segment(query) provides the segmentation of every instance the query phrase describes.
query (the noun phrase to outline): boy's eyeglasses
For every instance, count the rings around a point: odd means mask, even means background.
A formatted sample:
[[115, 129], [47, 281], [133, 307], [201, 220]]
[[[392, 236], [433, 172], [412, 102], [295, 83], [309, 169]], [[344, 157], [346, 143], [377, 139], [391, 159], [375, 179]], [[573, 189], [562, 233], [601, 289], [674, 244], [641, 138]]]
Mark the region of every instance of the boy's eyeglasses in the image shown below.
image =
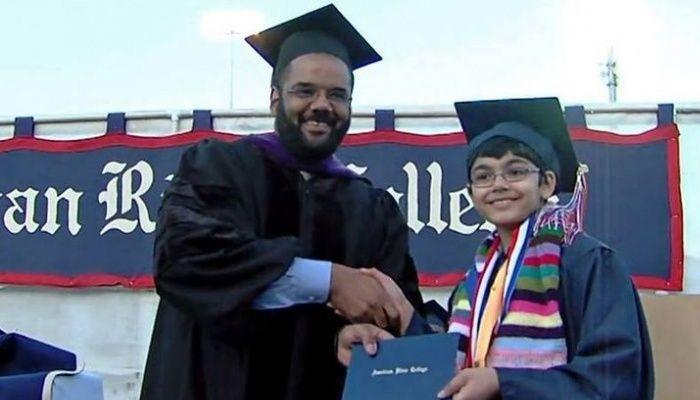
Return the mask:
[[539, 173], [539, 169], [535, 168], [515, 167], [511, 167], [499, 173], [487, 170], [478, 170], [472, 173], [470, 177], [470, 186], [480, 188], [484, 188], [491, 187], [495, 182], [497, 176], [501, 176], [506, 181], [510, 183], [520, 182], [527, 178], [527, 176], [533, 173]]

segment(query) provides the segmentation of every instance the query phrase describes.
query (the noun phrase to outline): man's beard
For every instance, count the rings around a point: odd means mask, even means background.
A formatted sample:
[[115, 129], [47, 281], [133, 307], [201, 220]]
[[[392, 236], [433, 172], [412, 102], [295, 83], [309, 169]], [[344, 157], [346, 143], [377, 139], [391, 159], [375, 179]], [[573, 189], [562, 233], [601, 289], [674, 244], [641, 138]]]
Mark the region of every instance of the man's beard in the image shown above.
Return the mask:
[[298, 124], [297, 124], [285, 115], [283, 99], [279, 99], [275, 120], [275, 129], [285, 147], [293, 156], [302, 161], [318, 161], [326, 158], [334, 153], [342, 141], [349, 128], [351, 119], [348, 113], [348, 119], [336, 128], [337, 119], [333, 117], [331, 113], [327, 111], [316, 111], [309, 120], [313, 120], [327, 123], [331, 128], [330, 132], [323, 142], [316, 144], [310, 143], [304, 136], [301, 130], [301, 125], [306, 121], [300, 114]]

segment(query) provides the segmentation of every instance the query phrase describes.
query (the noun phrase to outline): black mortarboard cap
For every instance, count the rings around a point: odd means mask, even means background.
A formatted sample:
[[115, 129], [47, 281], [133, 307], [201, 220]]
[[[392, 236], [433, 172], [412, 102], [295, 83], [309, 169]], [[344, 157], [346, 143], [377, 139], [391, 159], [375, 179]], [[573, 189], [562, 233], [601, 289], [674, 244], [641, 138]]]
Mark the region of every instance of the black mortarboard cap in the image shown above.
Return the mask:
[[515, 99], [463, 102], [456, 102], [455, 106], [459, 119], [468, 141], [467, 165], [472, 166], [473, 158], [481, 144], [494, 137], [507, 137], [521, 142], [532, 148], [557, 175], [558, 180], [557, 191], [572, 192], [575, 186], [578, 163], [564, 118], [561, 106], [557, 97], [545, 98]]
[[381, 57], [338, 10], [334, 5], [331, 4], [250, 36], [245, 39], [276, 71], [281, 70], [285, 67], [294, 59], [302, 55], [310, 53], [326, 53], [337, 57], [347, 64], [351, 71], [364, 66], [381, 60]]

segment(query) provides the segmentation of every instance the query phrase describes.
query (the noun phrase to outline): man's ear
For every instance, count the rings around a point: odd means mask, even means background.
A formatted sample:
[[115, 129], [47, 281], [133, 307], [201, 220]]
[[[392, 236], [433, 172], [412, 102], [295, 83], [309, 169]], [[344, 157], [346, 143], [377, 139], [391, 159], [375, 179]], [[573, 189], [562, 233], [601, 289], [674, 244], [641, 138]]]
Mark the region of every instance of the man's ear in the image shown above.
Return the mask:
[[274, 115], [276, 114], [280, 96], [279, 90], [274, 86], [271, 87], [270, 96], [270, 112]]

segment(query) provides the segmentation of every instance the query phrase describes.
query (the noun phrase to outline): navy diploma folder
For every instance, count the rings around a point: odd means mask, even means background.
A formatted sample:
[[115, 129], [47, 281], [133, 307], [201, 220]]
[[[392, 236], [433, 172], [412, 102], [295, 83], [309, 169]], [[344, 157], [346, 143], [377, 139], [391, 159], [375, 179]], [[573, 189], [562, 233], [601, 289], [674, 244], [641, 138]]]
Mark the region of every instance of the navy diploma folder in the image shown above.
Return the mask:
[[373, 357], [368, 355], [361, 345], [357, 345], [353, 348], [351, 363], [348, 369], [342, 400], [416, 400], [437, 399], [437, 393], [455, 376], [455, 371], [458, 341], [458, 335], [445, 333], [405, 337], [379, 342], [377, 354]]

